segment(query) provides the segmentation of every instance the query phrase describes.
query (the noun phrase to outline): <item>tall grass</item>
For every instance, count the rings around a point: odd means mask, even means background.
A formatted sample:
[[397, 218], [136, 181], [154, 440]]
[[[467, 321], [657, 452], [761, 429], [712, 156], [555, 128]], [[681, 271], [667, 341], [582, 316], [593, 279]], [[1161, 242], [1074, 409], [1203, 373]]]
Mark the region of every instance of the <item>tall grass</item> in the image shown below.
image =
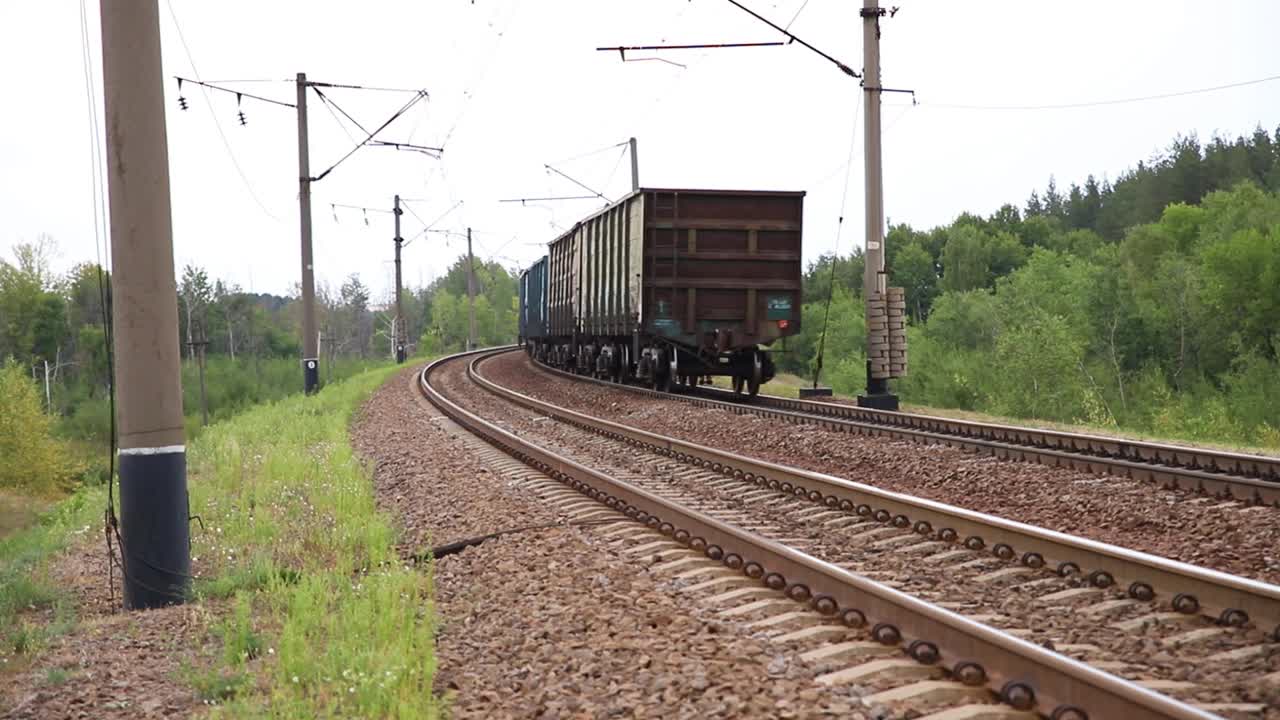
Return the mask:
[[[192, 552], [203, 577], [196, 585], [197, 596], [234, 598], [234, 612], [221, 628], [224, 646], [219, 683], [207, 683], [225, 698], [231, 715], [287, 717], [435, 717], [440, 710], [430, 692], [434, 670], [432, 618], [427, 577], [402, 565], [394, 549], [395, 532], [375, 507], [369, 473], [353, 454], [346, 429], [353, 410], [392, 370], [366, 372], [326, 388], [314, 398], [295, 397], [252, 409], [232, 421], [211, 426], [190, 447], [192, 512], [203, 516], [206, 531], [194, 536]], [[247, 673], [258, 682], [236, 682]]]

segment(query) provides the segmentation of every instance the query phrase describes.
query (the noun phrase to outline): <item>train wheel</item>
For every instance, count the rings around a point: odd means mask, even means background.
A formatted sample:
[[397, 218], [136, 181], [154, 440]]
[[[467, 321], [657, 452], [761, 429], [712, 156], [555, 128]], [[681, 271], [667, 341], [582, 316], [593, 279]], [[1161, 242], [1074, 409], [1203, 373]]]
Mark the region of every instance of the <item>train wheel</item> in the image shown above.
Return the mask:
[[651, 367], [652, 387], [655, 390], [661, 392], [670, 392], [672, 374], [670, 370], [670, 366], [665, 352], [660, 352]]
[[749, 395], [753, 397], [758, 395], [762, 379], [762, 357], [760, 352], [756, 351], [753, 357], [753, 365], [752, 374], [748, 381], [748, 389]]

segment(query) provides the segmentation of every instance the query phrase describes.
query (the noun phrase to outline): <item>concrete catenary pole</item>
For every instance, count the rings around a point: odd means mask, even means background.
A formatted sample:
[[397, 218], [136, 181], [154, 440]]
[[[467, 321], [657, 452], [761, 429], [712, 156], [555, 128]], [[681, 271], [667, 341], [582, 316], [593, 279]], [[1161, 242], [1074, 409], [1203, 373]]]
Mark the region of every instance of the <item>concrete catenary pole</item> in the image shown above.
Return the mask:
[[123, 602], [126, 609], [144, 609], [184, 602], [189, 590], [190, 566], [187, 492], [176, 283], [175, 279], [158, 4], [157, 0], [102, 0], [101, 19], [112, 268], [112, 318], [117, 421], [119, 430], [120, 533], [124, 580]]
[[632, 192], [638, 191], [640, 187], [639, 178], [639, 172], [637, 150], [637, 141], [635, 137], [629, 138], [629, 151], [631, 166]]
[[396, 362], [402, 364], [405, 360], [405, 322], [402, 304], [402, 278], [401, 255], [403, 240], [401, 233], [401, 217], [402, 213], [400, 197], [397, 193], [394, 198], [394, 206], [393, 210], [395, 231], [394, 236], [395, 256], [394, 260], [395, 268], [395, 316], [393, 326], [393, 338]]
[[[870, 298], [876, 294], [883, 294], [886, 288], [885, 263], [883, 186], [881, 144], [881, 103], [882, 91], [879, 55], [879, 19], [887, 12], [877, 5], [877, 0], [864, 0], [860, 14], [863, 22], [863, 82], [865, 115], [864, 119], [865, 197], [865, 263], [863, 283], [863, 295], [870, 329]], [[888, 380], [872, 377], [870, 360], [867, 360], [866, 395], [859, 399], [860, 403], [874, 406], [889, 405], [896, 409], [896, 398], [889, 394]], [[867, 348], [871, 347], [869, 333]]]
[[467, 236], [468, 272], [467, 279], [469, 318], [468, 349], [473, 349], [477, 348], [475, 305], [475, 286], [474, 261], [472, 246], [471, 228], [467, 227]]
[[305, 394], [313, 394], [319, 389], [319, 364], [318, 337], [316, 325], [314, 276], [312, 238], [311, 185], [309, 166], [307, 107], [306, 103], [308, 84], [305, 73], [298, 73], [296, 77], [297, 132], [299, 165], [299, 204], [300, 208], [302, 323], [304, 387]]

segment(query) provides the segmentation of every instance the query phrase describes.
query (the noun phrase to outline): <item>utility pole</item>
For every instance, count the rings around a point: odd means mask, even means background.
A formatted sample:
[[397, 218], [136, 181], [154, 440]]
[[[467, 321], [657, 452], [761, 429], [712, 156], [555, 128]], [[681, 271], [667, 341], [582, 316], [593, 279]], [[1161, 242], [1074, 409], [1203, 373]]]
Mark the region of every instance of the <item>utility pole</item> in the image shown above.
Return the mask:
[[468, 350], [475, 349], [477, 345], [475, 307], [475, 288], [474, 259], [472, 251], [471, 227], [467, 227], [468, 274], [467, 280], [469, 315]]
[[401, 217], [402, 213], [400, 197], [397, 193], [394, 198], [394, 206], [393, 210], [395, 230], [394, 238], [395, 252], [395, 317], [392, 332], [396, 362], [402, 364], [405, 360], [404, 319], [402, 305], [402, 287], [401, 254], [403, 239], [401, 235]]
[[300, 207], [302, 292], [302, 321], [304, 388], [306, 395], [314, 394], [318, 389], [319, 380], [317, 336], [315, 308], [311, 210], [307, 107], [306, 103], [308, 83], [304, 72], [296, 75], [299, 173], [299, 203]]
[[[189, 591], [190, 563], [185, 448], [178, 335], [177, 289], [175, 280], [158, 0], [102, 0], [101, 21], [112, 266], [114, 381], [117, 398], [120, 499], [119, 534], [126, 609], [146, 609], [184, 602]], [[108, 523], [116, 523], [114, 508], [108, 510]]]
[[882, 314], [873, 319], [873, 314], [884, 310], [873, 308], [872, 298], [883, 298], [887, 292], [885, 266], [883, 186], [881, 144], [881, 105], [882, 89], [879, 56], [879, 20], [887, 11], [877, 5], [878, 0], [864, 0], [860, 14], [863, 22], [863, 83], [865, 115], [864, 119], [865, 137], [864, 151], [865, 165], [865, 263], [863, 283], [863, 294], [868, 330], [868, 349], [866, 394], [857, 398], [860, 406], [897, 410], [898, 398], [890, 392], [887, 377], [873, 377], [871, 356], [874, 334], [871, 329], [873, 321], [888, 322]]
[[640, 190], [639, 177], [638, 159], [637, 152], [637, 141], [634, 136], [629, 139], [629, 152], [631, 163], [632, 191], [634, 192]]

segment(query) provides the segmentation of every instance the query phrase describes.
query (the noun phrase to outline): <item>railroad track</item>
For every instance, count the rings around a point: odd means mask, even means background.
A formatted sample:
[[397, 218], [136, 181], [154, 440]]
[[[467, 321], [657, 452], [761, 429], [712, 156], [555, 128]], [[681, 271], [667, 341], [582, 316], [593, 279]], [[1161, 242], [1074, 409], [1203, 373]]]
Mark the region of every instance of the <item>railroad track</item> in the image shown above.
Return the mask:
[[[928, 558], [989, 553], [984, 561], [1022, 565], [982, 573], [1008, 579], [1049, 566], [1068, 576], [1083, 574], [1092, 586], [1059, 591], [1086, 599], [1137, 574], [1149, 579], [1129, 582], [1130, 597], [1111, 607], [1138, 606], [1167, 598], [1171, 582], [1181, 589], [1179, 607], [1188, 618], [1218, 602], [1227, 603], [1219, 617], [1229, 625], [1249, 622], [1247, 605], [1255, 622], [1276, 617], [1277, 588], [1165, 561], [1138, 568], [1136, 554], [917, 499], [901, 497], [834, 478], [776, 466], [612, 424], [555, 407], [502, 388], [474, 370], [492, 352], [474, 354], [469, 361], [469, 379], [503, 399], [598, 437], [604, 454], [617, 456], [617, 445], [658, 457], [669, 475], [683, 474], [693, 484], [679, 491], [621, 472], [606, 473], [512, 432], [463, 408], [432, 384], [432, 374], [445, 363], [435, 362], [424, 371], [421, 386], [429, 399], [460, 424], [530, 466], [649, 527], [653, 541], [632, 547], [636, 552], [661, 554], [683, 573], [728, 573], [696, 584], [691, 590], [729, 590], [722, 595], [769, 593], [805, 604], [810, 609], [789, 613], [822, 623], [787, 634], [816, 638], [867, 625], [872, 641], [839, 642], [811, 651], [810, 658], [847, 659], [847, 655], [874, 655], [868, 645], [897, 652], [897, 658], [878, 662], [902, 663], [902, 651], [931, 670], [944, 669], [954, 678], [991, 689], [1012, 706], [1060, 718], [1109, 717], [1137, 713], [1136, 717], [1207, 717], [1211, 715], [872, 580], [802, 551], [795, 542], [745, 521], [723, 521], [726, 510], [698, 488], [715, 486], [737, 500], [771, 498], [770, 512], [787, 513], [824, 532], [875, 536], [878, 550], [896, 546], [905, 554], [922, 552], [922, 546], [933, 546]], [[854, 677], [863, 670], [849, 669], [823, 675], [832, 684]], [[1257, 652], [1246, 642], [1234, 651], [1243, 656]], [[1154, 613], [1155, 625], [1170, 621]]]
[[537, 362], [544, 371], [578, 380], [707, 407], [718, 407], [739, 414], [749, 413], [795, 423], [809, 423], [851, 433], [924, 443], [939, 443], [1001, 458], [1059, 466], [1092, 473], [1105, 473], [1250, 503], [1280, 507], [1280, 458], [1087, 434], [1004, 425], [864, 408], [849, 404], [803, 400], [764, 395], [752, 398], [705, 386], [669, 393], [577, 375]]

